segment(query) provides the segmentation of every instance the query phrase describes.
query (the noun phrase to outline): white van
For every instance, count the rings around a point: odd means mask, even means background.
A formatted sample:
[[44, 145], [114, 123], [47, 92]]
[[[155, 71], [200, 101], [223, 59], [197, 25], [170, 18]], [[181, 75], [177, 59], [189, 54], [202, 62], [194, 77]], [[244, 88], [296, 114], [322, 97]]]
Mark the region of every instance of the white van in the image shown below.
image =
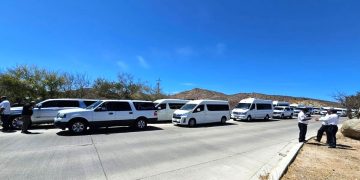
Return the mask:
[[159, 121], [171, 121], [174, 112], [179, 109], [184, 105], [189, 102], [189, 100], [173, 99], [162, 99], [154, 101], [154, 103], [157, 110], [158, 120]]
[[247, 98], [240, 101], [238, 105], [234, 108], [231, 114], [231, 118], [235, 120], [247, 120], [249, 121], [253, 119], [263, 119], [267, 120], [271, 118], [273, 115], [273, 104], [271, 100], [267, 100], [251, 98]]
[[282, 107], [290, 107], [290, 103], [288, 102], [277, 101], [273, 101], [273, 107], [281, 106]]
[[178, 125], [188, 125], [189, 127], [193, 127], [197, 124], [211, 123], [220, 122], [220, 123], [225, 124], [228, 119], [229, 121], [230, 117], [230, 110], [228, 101], [212, 100], [193, 100], [195, 101], [191, 101], [184, 105], [181, 109], [177, 110], [174, 112], [172, 120], [173, 124]]

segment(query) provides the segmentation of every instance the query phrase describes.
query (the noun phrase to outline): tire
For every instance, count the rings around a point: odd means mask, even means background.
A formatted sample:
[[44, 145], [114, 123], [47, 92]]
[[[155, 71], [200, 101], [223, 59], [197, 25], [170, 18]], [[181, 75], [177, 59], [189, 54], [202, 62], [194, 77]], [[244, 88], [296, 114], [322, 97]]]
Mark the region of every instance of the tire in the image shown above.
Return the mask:
[[227, 119], [224, 115], [221, 119], [220, 123], [224, 125], [225, 123], [226, 125], [226, 121]]
[[293, 114], [292, 113], [289, 117], [289, 119], [292, 119], [293, 118]]
[[80, 119], [76, 119], [71, 121], [68, 127], [71, 133], [76, 134], [81, 134], [85, 132], [86, 132], [88, 125], [86, 121]]
[[252, 119], [251, 115], [250, 117], [249, 115], [246, 120], [249, 121], [253, 120]]
[[281, 119], [285, 119], [285, 117], [283, 113], [281, 116]]
[[21, 116], [19, 117], [15, 117], [15, 118], [11, 120], [11, 127], [14, 129], [21, 129], [22, 128], [18, 123], [20, 120], [21, 122]]
[[266, 115], [265, 120], [269, 120], [270, 119], [269, 115]]
[[143, 130], [147, 128], [147, 123], [146, 119], [142, 118], [141, 118], [137, 120], [135, 124], [135, 128], [141, 130]]
[[189, 128], [190, 126], [191, 128], [196, 126], [196, 120], [192, 118], [192, 119], [189, 120], [188, 124]]

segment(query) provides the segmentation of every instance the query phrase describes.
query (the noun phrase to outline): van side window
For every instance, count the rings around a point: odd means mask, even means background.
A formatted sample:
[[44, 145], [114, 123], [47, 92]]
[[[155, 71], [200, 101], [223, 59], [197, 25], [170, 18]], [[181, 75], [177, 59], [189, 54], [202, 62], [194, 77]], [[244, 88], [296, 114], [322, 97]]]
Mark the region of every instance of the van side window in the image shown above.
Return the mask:
[[161, 104], [157, 105], [157, 108], [159, 108], [159, 106], [161, 110], [166, 109], [166, 104]]
[[257, 104], [257, 109], [260, 110], [268, 110], [272, 109], [271, 104]]
[[255, 108], [255, 104], [252, 104], [250, 110], [254, 110]]
[[194, 111], [194, 113], [198, 113], [197, 109], [200, 109], [200, 112], [204, 111], [204, 105], [200, 105], [196, 107]]
[[184, 105], [186, 104], [183, 103], [169, 103], [170, 110], [171, 109], [179, 109]]
[[207, 106], [208, 111], [227, 111], [229, 110], [229, 106], [227, 105], [220, 105], [214, 104], [212, 105], [210, 104], [205, 105]]
[[42, 103], [42, 107], [41, 105], [42, 108], [54, 107], [58, 107], [58, 105], [57, 101], [49, 101]]
[[141, 110], [139, 111], [144, 110], [155, 110], [155, 106], [154, 103], [150, 102], [135, 102], [133, 103], [136, 109], [137, 110]]
[[73, 100], [61, 100], [63, 101], [58, 101], [57, 106], [58, 107], [80, 107], [80, 105], [79, 101], [75, 100], [77, 101]]

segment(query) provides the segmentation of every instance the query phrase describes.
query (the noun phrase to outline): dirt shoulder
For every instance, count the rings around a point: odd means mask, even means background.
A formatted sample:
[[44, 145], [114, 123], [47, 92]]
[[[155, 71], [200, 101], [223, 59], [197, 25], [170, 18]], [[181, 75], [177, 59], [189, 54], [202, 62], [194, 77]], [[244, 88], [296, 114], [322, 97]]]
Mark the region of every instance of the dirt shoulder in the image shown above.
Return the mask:
[[325, 180], [332, 179], [336, 180], [341, 179], [351, 179], [353, 180], [360, 179], [360, 140], [355, 140], [345, 137], [339, 132], [337, 135], [337, 148], [335, 149], [328, 148], [328, 147], [324, 142], [326, 141], [326, 137], [324, 136], [321, 143], [319, 143], [313, 139], [309, 140], [303, 147], [300, 151], [296, 158], [289, 168], [286, 174], [282, 178], [282, 180], [307, 179]]

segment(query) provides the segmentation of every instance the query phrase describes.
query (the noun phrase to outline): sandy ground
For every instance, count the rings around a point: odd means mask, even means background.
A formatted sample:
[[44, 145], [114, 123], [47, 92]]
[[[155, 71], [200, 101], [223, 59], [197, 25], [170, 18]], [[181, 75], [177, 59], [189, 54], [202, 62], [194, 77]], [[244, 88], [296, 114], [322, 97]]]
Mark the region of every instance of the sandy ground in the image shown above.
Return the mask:
[[337, 144], [338, 144], [336, 149], [330, 149], [324, 142], [326, 141], [326, 137], [324, 136], [321, 143], [319, 143], [313, 139], [310, 140], [303, 146], [295, 160], [289, 168], [287, 172], [282, 179], [285, 180], [291, 180], [298, 179], [305, 180], [309, 179], [320, 180], [355, 180], [360, 179], [360, 141], [351, 139], [343, 136], [339, 131], [337, 137]]

